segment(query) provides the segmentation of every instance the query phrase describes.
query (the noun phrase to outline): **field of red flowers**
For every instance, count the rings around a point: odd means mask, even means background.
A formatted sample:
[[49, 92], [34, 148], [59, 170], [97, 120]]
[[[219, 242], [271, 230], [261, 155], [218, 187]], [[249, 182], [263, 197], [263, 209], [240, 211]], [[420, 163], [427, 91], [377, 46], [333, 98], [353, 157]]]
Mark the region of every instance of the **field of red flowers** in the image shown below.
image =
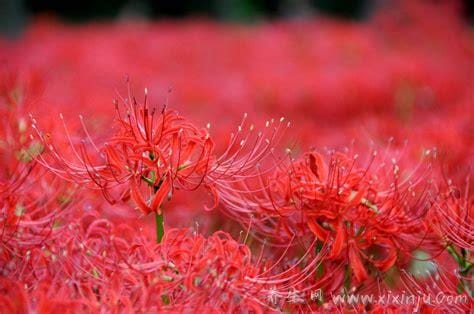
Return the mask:
[[471, 173], [474, 157], [474, 36], [455, 3], [419, 4], [408, 1], [398, 7], [380, 11], [364, 22], [350, 22], [321, 17], [315, 20], [270, 22], [253, 25], [221, 24], [204, 20], [100, 23], [71, 26], [47, 17], [35, 20], [18, 40], [0, 39], [0, 313], [95, 313], [206, 312], [213, 313], [321, 312], [382, 313], [434, 312], [465, 313], [473, 310], [474, 209]]

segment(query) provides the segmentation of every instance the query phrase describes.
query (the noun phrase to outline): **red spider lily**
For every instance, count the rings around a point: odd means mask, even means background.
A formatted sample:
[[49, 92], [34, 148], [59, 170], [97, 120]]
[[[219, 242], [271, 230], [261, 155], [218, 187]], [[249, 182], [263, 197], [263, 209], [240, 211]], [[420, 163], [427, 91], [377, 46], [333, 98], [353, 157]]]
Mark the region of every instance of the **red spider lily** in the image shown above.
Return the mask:
[[116, 308], [128, 311], [146, 310], [185, 311], [185, 309], [204, 309], [214, 312], [231, 311], [241, 307], [260, 313], [269, 308], [266, 298], [267, 285], [252, 281], [260, 272], [258, 265], [252, 265], [253, 260], [248, 247], [235, 241], [226, 233], [218, 232], [206, 239], [190, 230], [169, 229], [159, 245], [135, 232], [130, 226], [123, 225], [115, 226], [107, 220], [98, 218], [96, 213], [73, 221], [61, 239], [48, 238], [41, 249], [33, 249], [27, 254], [9, 266], [17, 275], [17, 279], [25, 283], [26, 291], [19, 288], [17, 292], [9, 288], [0, 301], [26, 308], [36, 308], [42, 311], [49, 312], [71, 307], [86, 311], [99, 310], [109, 311]]
[[0, 130], [0, 157], [2, 161], [0, 168], [0, 249], [1, 259], [0, 267], [4, 275], [16, 276], [10, 267], [19, 259], [29, 258], [30, 250], [42, 245], [47, 239], [57, 239], [64, 228], [64, 221], [68, 221], [69, 209], [74, 196], [74, 188], [57, 180], [35, 165], [34, 158], [43, 151], [40, 143], [31, 139], [28, 134], [32, 129], [25, 118], [27, 111], [32, 105], [29, 99], [29, 94], [22, 92], [28, 80], [18, 81], [12, 77], [1, 82], [6, 84], [0, 88], [0, 107], [2, 128]]
[[[330, 248], [325, 259], [342, 262], [349, 265], [355, 284], [361, 284], [369, 277], [368, 266], [374, 267], [381, 273], [388, 271], [403, 255], [422, 243], [423, 229], [419, 219], [426, 213], [429, 203], [425, 198], [426, 194], [421, 179], [424, 174], [411, 173], [402, 181], [398, 180], [400, 169], [396, 163], [387, 166], [392, 170], [393, 178], [388, 177], [379, 169], [372, 170], [375, 156], [370, 160], [368, 168], [357, 168], [357, 156], [350, 158], [346, 155], [338, 153], [332, 155], [329, 162], [325, 163], [322, 156], [316, 153], [307, 153], [303, 158], [279, 169], [267, 182], [262, 179], [262, 185], [256, 188], [245, 186], [229, 197], [225, 192], [222, 197], [230, 211], [240, 211], [240, 215], [235, 217], [241, 221], [249, 223], [253, 231], [276, 240], [276, 243], [290, 237], [307, 237], [310, 232], [319, 241]], [[239, 208], [248, 208], [255, 218], [247, 218]], [[237, 202], [237, 195], [246, 196]], [[389, 184], [384, 180], [394, 180]]]
[[[214, 154], [214, 146], [207, 129], [200, 130], [173, 111], [168, 111], [165, 106], [159, 114], [147, 106], [147, 92], [142, 106], [130, 94], [128, 99], [122, 99], [126, 107], [126, 113], [122, 113], [116, 102], [117, 130], [113, 137], [99, 149], [93, 141], [81, 119], [88, 140], [83, 142], [77, 150], [66, 125], [63, 121], [65, 131], [72, 149], [72, 154], [78, 162], [68, 161], [58, 150], [48, 137], [37, 129], [36, 119], [32, 119], [33, 127], [41, 141], [50, 152], [48, 157], [39, 156], [38, 160], [44, 166], [64, 179], [101, 189], [106, 199], [113, 203], [116, 199], [110, 194], [114, 187], [127, 183], [127, 188], [120, 193], [120, 198], [125, 200], [131, 197], [139, 209], [145, 214], [152, 212], [161, 213], [160, 207], [166, 197], [170, 197], [175, 189], [196, 190], [202, 183], [213, 191], [216, 185], [225, 186], [226, 182], [242, 180], [252, 168], [270, 155], [281, 134], [283, 117], [278, 126], [274, 127], [274, 120], [265, 123], [269, 132], [260, 132], [252, 137], [254, 128], [252, 124], [247, 135], [242, 132], [246, 116], [238, 128], [238, 132], [232, 136], [226, 151], [218, 159]], [[96, 150], [95, 156], [90, 155], [86, 147], [87, 142]], [[143, 193], [143, 183], [148, 186]]]
[[474, 210], [474, 204], [472, 199], [469, 195], [469, 178], [467, 181], [465, 194], [462, 196], [460, 190], [451, 183], [448, 187], [445, 193], [440, 194], [441, 200], [435, 204], [430, 212], [430, 225], [441, 238], [448, 244], [452, 244], [471, 252], [474, 248], [474, 233], [472, 229]]
[[469, 193], [470, 176], [466, 181], [466, 189], [463, 196], [457, 187], [455, 187], [449, 179], [448, 182], [447, 191], [440, 194], [440, 201], [434, 204], [429, 216], [429, 227], [433, 229], [436, 235], [439, 237], [442, 250], [446, 250], [452, 257], [457, 264], [457, 268], [456, 273], [459, 281], [457, 288], [458, 292], [463, 291], [472, 297], [474, 290], [472, 276], [474, 270], [473, 268], [474, 262], [471, 255], [474, 247], [474, 234], [472, 231], [472, 221], [474, 206]]
[[197, 235], [190, 235], [190, 230], [171, 230], [165, 237], [161, 245], [161, 253], [164, 257], [172, 262], [174, 266], [168, 269], [164, 274], [169, 277], [167, 287], [164, 291], [170, 303], [166, 308], [178, 310], [190, 309], [194, 310], [205, 309], [212, 312], [230, 312], [240, 309], [247, 309], [256, 313], [263, 312], [268, 306], [265, 299], [265, 285], [251, 282], [247, 278], [255, 276], [259, 271], [258, 267], [252, 265], [252, 260], [250, 252], [247, 247], [232, 240], [228, 234], [219, 231], [207, 239]]
[[0, 122], [2, 126], [0, 130], [0, 138], [3, 142], [0, 146], [0, 158], [2, 167], [0, 167], [0, 198], [13, 198], [16, 191], [24, 182], [28, 177], [34, 166], [32, 159], [42, 151], [41, 145], [37, 142], [30, 140], [28, 135], [30, 131], [25, 115], [29, 107], [29, 103], [21, 91], [22, 83], [26, 85], [26, 82], [17, 82], [18, 78], [12, 73], [2, 73], [4, 77], [0, 82]]
[[[195, 189], [202, 182], [210, 161], [213, 145], [206, 131], [197, 129], [175, 112], [163, 109], [159, 115], [147, 107], [146, 94], [143, 105], [139, 106], [134, 98], [125, 99], [126, 113], [122, 113], [116, 103], [117, 130], [113, 137], [99, 150], [92, 140], [86, 127], [84, 127], [90, 145], [94, 147], [97, 153], [94, 157], [89, 155], [84, 141], [79, 149], [75, 148], [66, 125], [64, 126], [72, 148], [74, 156], [78, 162], [74, 163], [66, 160], [44, 134], [37, 132], [40, 138], [50, 150], [52, 161], [47, 161], [41, 156], [39, 160], [51, 170], [65, 179], [99, 188], [104, 192], [104, 196], [111, 202], [115, 201], [110, 192], [114, 186], [128, 183], [128, 189], [121, 193], [121, 198], [126, 199], [131, 196], [137, 206], [143, 213], [160, 212], [160, 207], [166, 197], [176, 188]], [[141, 191], [142, 181], [149, 185], [149, 197], [145, 197]]]

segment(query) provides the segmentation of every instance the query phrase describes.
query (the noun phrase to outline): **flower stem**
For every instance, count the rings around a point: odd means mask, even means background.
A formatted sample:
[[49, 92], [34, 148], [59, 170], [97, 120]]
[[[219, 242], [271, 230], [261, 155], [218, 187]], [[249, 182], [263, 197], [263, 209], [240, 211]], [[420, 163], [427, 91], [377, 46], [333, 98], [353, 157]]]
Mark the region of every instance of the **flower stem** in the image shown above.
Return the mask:
[[461, 254], [459, 254], [452, 244], [447, 245], [447, 250], [452, 257], [454, 258], [458, 265], [459, 271], [460, 276], [459, 281], [457, 288], [460, 295], [464, 290], [469, 296], [473, 297], [473, 292], [471, 288], [471, 283], [464, 280], [464, 277], [468, 277], [474, 264], [467, 261], [466, 255], [466, 251], [463, 249], [461, 249]]
[[157, 243], [161, 243], [164, 233], [164, 221], [163, 212], [160, 213], [156, 212], [155, 215], [156, 229]]

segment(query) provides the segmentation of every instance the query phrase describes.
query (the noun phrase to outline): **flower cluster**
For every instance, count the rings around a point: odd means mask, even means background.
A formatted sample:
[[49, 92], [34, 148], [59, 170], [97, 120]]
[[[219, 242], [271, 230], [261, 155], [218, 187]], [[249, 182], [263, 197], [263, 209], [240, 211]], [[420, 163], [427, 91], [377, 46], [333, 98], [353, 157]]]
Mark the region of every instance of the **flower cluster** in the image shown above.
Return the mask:
[[[472, 99], [472, 31], [465, 25], [455, 2], [434, 4], [403, 1], [389, 8], [382, 8], [367, 21], [349, 23], [322, 18], [315, 21], [270, 23], [248, 27], [202, 22], [119, 23], [70, 27], [45, 18], [35, 21], [20, 40], [0, 44], [0, 131], [0, 313], [80, 313], [183, 312], [239, 313], [298, 312], [404, 313], [413, 311], [466, 313], [473, 310], [474, 202], [471, 175], [473, 156]], [[134, 80], [117, 83], [126, 71]], [[151, 86], [137, 93], [136, 86]]]

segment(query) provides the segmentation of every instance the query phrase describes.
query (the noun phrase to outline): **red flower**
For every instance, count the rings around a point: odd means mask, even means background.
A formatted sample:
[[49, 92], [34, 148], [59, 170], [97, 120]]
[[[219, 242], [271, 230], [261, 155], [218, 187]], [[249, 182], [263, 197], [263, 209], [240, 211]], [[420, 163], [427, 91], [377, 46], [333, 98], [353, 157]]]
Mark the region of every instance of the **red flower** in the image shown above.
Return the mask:
[[[166, 197], [170, 197], [175, 189], [183, 188], [189, 190], [196, 189], [203, 181], [212, 159], [213, 144], [206, 130], [197, 128], [173, 111], [168, 111], [165, 106], [158, 114], [154, 109], [148, 109], [146, 94], [143, 105], [139, 105], [131, 94], [128, 99], [122, 99], [125, 106], [124, 113], [116, 102], [116, 125], [117, 129], [114, 135], [99, 149], [92, 140], [87, 129], [83, 124], [88, 141], [83, 141], [79, 148], [75, 148], [65, 122], [64, 126], [77, 162], [72, 162], [65, 159], [55, 146], [45, 135], [38, 131], [38, 135], [50, 152], [48, 157], [40, 156], [39, 161], [48, 168], [63, 178], [95, 188], [100, 188], [109, 202], [115, 202], [117, 198], [112, 195], [116, 186], [126, 186], [119, 194], [122, 199], [132, 198], [138, 208], [145, 214], [152, 212], [160, 212], [160, 207]], [[91, 145], [96, 151], [94, 155], [89, 154], [86, 144]]]
[[[250, 225], [254, 232], [273, 239], [276, 244], [284, 243], [295, 237], [307, 238], [311, 235], [324, 246], [328, 248], [326, 255], [316, 257], [324, 260], [323, 264], [334, 262], [349, 266], [354, 279], [352, 283], [361, 284], [370, 276], [378, 276], [376, 272], [368, 270], [374, 268], [383, 273], [387, 271], [401, 259], [402, 255], [415, 249], [422, 241], [424, 228], [421, 219], [429, 203], [425, 198], [425, 189], [419, 176], [424, 176], [423, 171], [416, 170], [403, 180], [399, 180], [400, 168], [396, 162], [378, 168], [374, 165], [376, 158], [375, 153], [365, 168], [357, 167], [358, 159], [357, 154], [353, 157], [340, 153], [332, 154], [327, 163], [320, 154], [312, 152], [306, 154], [300, 159], [286, 165], [280, 164], [275, 174], [267, 177], [262, 175], [260, 188], [253, 188], [243, 192], [238, 192], [231, 198], [222, 197], [228, 207], [228, 211], [237, 211], [239, 207], [250, 209], [251, 217], [243, 215], [238, 216], [239, 220]], [[238, 194], [244, 196], [237, 202]]]

